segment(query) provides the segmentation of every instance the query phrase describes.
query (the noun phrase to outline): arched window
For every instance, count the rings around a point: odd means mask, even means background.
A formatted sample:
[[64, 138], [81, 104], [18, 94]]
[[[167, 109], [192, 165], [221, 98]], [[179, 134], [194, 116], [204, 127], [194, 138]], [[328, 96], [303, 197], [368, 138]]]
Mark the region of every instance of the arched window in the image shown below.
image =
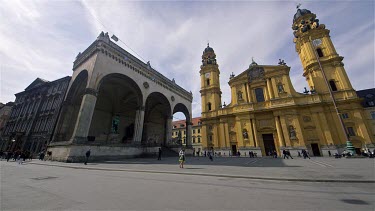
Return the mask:
[[207, 79], [206, 82], [207, 82], [207, 86], [211, 85], [210, 84], [210, 79]]
[[337, 88], [334, 80], [330, 80], [329, 83], [332, 91], [337, 91]]
[[208, 106], [208, 110], [211, 111], [211, 103], [208, 103], [207, 106]]
[[319, 57], [323, 57], [324, 56], [322, 50], [319, 48], [316, 49], [317, 52]]
[[257, 102], [263, 102], [265, 101], [264, 97], [263, 88], [256, 88], [255, 90], [255, 94]]

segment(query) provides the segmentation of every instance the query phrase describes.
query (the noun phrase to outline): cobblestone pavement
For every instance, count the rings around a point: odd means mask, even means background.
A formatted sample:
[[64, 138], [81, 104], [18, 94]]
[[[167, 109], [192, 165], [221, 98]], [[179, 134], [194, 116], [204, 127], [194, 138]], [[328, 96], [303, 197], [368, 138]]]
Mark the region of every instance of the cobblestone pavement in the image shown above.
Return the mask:
[[279, 158], [275, 159], [267, 157], [259, 158], [218, 157], [211, 161], [206, 157], [188, 157], [184, 169], [179, 169], [178, 164], [178, 157], [167, 157], [160, 160], [149, 158], [132, 159], [90, 163], [86, 167], [81, 163], [66, 163], [46, 161], [33, 161], [33, 163], [39, 164], [58, 165], [74, 167], [102, 168], [115, 169], [157, 171], [201, 174], [220, 175], [243, 176], [258, 178], [295, 179], [313, 180], [362, 181], [375, 181], [375, 159], [364, 158], [362, 159], [357, 158], [347, 159], [348, 158], [337, 159], [330, 157], [326, 158], [320, 157], [313, 157], [310, 159], [305, 159], [297, 157], [293, 159], [285, 159]]
[[[360, 169], [369, 171], [367, 166], [374, 162], [368, 160], [333, 160], [319, 159], [305, 160], [301, 159], [289, 160], [253, 159], [239, 158], [215, 159], [212, 163], [203, 158], [189, 158], [185, 169], [179, 169], [176, 163], [177, 158], [168, 158], [159, 162], [154, 159], [132, 159], [122, 163], [117, 162], [92, 163], [86, 166], [82, 164], [71, 164], [45, 161], [41, 163], [64, 165], [77, 168], [64, 168], [57, 166], [37, 165], [38, 161], [33, 164], [27, 163], [20, 165], [15, 162], [0, 161], [0, 210], [374, 210], [375, 184], [314, 182], [301, 182], [253, 180], [231, 177], [204, 176], [181, 174], [95, 170], [96, 167], [122, 169], [126, 168], [158, 170], [180, 172], [215, 172], [235, 175], [265, 172], [269, 176], [276, 177], [293, 175], [300, 176], [300, 172], [307, 171], [308, 177], [325, 176], [331, 175], [323, 172], [350, 170], [346, 177], [357, 176]], [[87, 167], [92, 169], [85, 169], [80, 167]]]

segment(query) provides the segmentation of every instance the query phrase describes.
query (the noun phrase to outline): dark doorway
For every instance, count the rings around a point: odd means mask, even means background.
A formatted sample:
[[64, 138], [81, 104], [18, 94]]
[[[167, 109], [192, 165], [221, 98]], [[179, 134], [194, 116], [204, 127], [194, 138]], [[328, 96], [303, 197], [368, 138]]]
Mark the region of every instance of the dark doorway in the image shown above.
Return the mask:
[[232, 156], [236, 156], [237, 154], [237, 150], [236, 145], [232, 145]]
[[320, 151], [318, 144], [314, 143], [316, 144], [311, 144], [312, 149], [314, 157], [315, 156], [321, 156]]
[[264, 146], [265, 151], [267, 156], [271, 155], [270, 151], [271, 152], [274, 152], [272, 151], [276, 150], [275, 143], [274, 144], [273, 134], [262, 134]]

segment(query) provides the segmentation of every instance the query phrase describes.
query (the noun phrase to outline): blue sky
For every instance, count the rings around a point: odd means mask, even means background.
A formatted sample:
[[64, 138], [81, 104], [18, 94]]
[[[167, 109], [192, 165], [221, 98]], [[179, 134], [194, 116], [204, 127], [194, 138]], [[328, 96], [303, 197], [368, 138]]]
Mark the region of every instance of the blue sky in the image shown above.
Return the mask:
[[[344, 57], [345, 67], [353, 86], [357, 90], [374, 87], [374, 1], [243, 1], [239, 2], [229, 1], [195, 1], [191, 2], [181, 1], [132, 1], [34, 1], [0, 0], [0, 82], [0, 102], [6, 102], [15, 100], [14, 94], [22, 91], [34, 80], [38, 77], [48, 80], [53, 80], [72, 74], [72, 64], [77, 54], [87, 48], [96, 38], [101, 31], [106, 31], [117, 36], [160, 72], [170, 79], [174, 78], [178, 84], [187, 90], [193, 92], [193, 117], [201, 115], [199, 73], [202, 53], [208, 41], [215, 51], [221, 74], [222, 102], [230, 103], [229, 76], [232, 71], [237, 75], [244, 71], [251, 62], [252, 56], [258, 64], [276, 65], [280, 57], [292, 68], [290, 74], [295, 90], [302, 92], [307, 83], [302, 75], [302, 67], [294, 46], [291, 26], [297, 3], [302, 3], [301, 8], [310, 9], [331, 33], [331, 37], [338, 53]], [[119, 41], [119, 45], [134, 55], [136, 54]]]

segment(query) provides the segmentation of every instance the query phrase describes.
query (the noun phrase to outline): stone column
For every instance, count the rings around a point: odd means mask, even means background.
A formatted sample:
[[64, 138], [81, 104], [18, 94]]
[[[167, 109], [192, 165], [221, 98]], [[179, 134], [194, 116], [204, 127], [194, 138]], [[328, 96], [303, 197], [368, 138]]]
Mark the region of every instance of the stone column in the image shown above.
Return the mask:
[[280, 147], [286, 146], [285, 141], [284, 139], [282, 130], [280, 121], [278, 116], [275, 116], [275, 121], [277, 132], [278, 137], [279, 141]]
[[186, 131], [186, 146], [187, 148], [191, 148], [192, 146], [192, 122], [188, 121], [190, 122], [186, 121], [186, 126], [187, 124]]
[[83, 143], [87, 141], [87, 138], [91, 124], [92, 117], [95, 109], [95, 106], [97, 98], [97, 91], [94, 89], [90, 88], [86, 88], [84, 94], [81, 105], [72, 137], [73, 138], [69, 141], [76, 143]]
[[136, 111], [135, 126], [135, 130], [133, 142], [134, 144], [138, 144], [140, 145], [141, 143], [143, 131], [144, 118], [145, 110], [144, 112], [145, 107], [143, 106], [142, 106]]
[[289, 131], [287, 127], [288, 126], [286, 122], [285, 116], [280, 116], [281, 128], [281, 129], [286, 132], [282, 135], [284, 135], [284, 141], [286, 146], [292, 146], [292, 143], [291, 143]]
[[270, 100], [269, 93], [267, 88], [263, 88], [263, 94], [265, 98], [265, 101], [269, 101]]
[[272, 86], [271, 80], [269, 77], [267, 80], [267, 88], [269, 93], [270, 99], [274, 99], [273, 87]]
[[221, 121], [220, 122], [219, 137], [217, 138], [221, 140], [218, 142], [222, 145], [220, 146], [221, 148], [226, 147], [226, 143], [225, 128], [225, 122]]
[[248, 84], [246, 85], [247, 91], [248, 102], [251, 103], [253, 102], [252, 96], [253, 94], [252, 95], [252, 90], [250, 88]]
[[255, 119], [251, 119], [252, 125], [252, 130], [254, 137], [254, 146], [256, 147], [260, 147], [259, 143], [257, 130], [256, 125], [256, 121]]
[[166, 131], [164, 145], [168, 145], [172, 139], [172, 126], [173, 116], [168, 116], [166, 120]]

